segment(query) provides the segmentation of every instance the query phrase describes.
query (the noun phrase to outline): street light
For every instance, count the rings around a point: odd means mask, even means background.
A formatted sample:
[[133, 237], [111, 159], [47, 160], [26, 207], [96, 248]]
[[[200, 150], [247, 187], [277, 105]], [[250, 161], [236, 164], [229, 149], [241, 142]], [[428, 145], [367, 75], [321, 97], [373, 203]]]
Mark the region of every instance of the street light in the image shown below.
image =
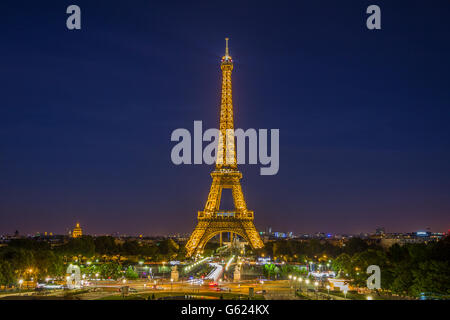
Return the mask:
[[172, 278], [170, 279], [171, 283], [171, 291], [173, 291], [173, 283], [174, 279]]
[[163, 272], [163, 279], [165, 279], [165, 261], [162, 262], [163, 266], [162, 268]]
[[307, 279], [305, 281], [306, 286], [305, 284], [305, 289], [308, 294], [308, 286], [310, 282], [310, 281], [311, 280]]
[[347, 289], [344, 289], [344, 296], [346, 300]]
[[301, 282], [304, 280], [300, 277], [298, 277], [299, 286], [299, 290], [302, 291], [301, 288]]
[[316, 298], [318, 298], [318, 288], [319, 284], [316, 280], [314, 283], [315, 288]]

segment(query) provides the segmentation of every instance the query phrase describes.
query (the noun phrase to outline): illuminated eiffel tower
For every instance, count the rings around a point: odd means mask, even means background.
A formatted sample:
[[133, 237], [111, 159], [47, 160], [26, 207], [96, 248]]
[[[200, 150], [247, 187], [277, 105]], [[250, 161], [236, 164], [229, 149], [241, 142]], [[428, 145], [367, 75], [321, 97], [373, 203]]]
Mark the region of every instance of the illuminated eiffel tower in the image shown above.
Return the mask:
[[[187, 253], [188, 258], [194, 254], [202, 252], [204, 247], [209, 240], [219, 233], [222, 240], [222, 232], [230, 232], [230, 242], [232, 242], [233, 234], [238, 234], [251, 245], [255, 249], [263, 247], [263, 243], [253, 223], [254, 217], [253, 211], [248, 210], [245, 202], [240, 183], [242, 175], [237, 169], [235, 146], [232, 94], [232, 86], [231, 75], [233, 68], [233, 62], [228, 49], [228, 38], [226, 38], [226, 51], [221, 61], [222, 79], [222, 88], [220, 118], [220, 132], [217, 152], [216, 167], [211, 174], [213, 180], [204, 210], [198, 212], [198, 223], [189, 240], [186, 245]], [[231, 189], [235, 208], [233, 211], [224, 211], [219, 209], [222, 191], [224, 189]]]

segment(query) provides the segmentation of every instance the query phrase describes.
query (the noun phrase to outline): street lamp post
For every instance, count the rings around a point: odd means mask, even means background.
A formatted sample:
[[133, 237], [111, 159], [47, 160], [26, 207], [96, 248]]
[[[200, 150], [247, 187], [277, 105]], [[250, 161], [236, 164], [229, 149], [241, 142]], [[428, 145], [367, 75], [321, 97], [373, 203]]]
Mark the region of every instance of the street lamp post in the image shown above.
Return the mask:
[[19, 292], [20, 292], [22, 287], [23, 281], [23, 279], [20, 279], [19, 282]]
[[96, 287], [98, 287], [98, 281], [99, 273], [97, 273], [95, 274], [96, 280]]
[[308, 286], [310, 282], [310, 280], [308, 279], [306, 279], [305, 282], [306, 293], [309, 297], [308, 290]]
[[314, 282], [316, 297], [317, 300], [318, 298], [318, 287], [319, 283], [316, 281]]
[[330, 298], [329, 292], [330, 288], [330, 285], [328, 285], [326, 286], [328, 293], [328, 298]]
[[165, 263], [167, 262], [163, 261], [162, 263], [163, 267], [162, 265], [163, 277], [163, 278], [165, 282], [165, 270], [166, 272], [165, 267]]
[[174, 279], [172, 278], [170, 279], [171, 283], [171, 291], [173, 291], [173, 283]]

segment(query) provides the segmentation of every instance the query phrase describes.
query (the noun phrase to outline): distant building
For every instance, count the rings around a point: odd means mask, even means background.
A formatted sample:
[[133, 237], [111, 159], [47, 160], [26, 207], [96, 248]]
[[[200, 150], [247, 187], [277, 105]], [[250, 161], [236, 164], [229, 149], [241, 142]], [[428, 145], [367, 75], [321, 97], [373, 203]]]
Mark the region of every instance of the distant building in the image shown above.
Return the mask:
[[386, 234], [380, 241], [380, 245], [384, 247], [389, 247], [395, 244], [403, 245], [408, 244], [423, 243], [427, 243], [435, 241], [438, 241], [444, 237], [445, 237], [445, 233], [433, 233], [429, 231], [416, 231], [418, 232], [402, 233], [394, 233]]
[[286, 233], [282, 232], [274, 232], [274, 237], [277, 238], [286, 238]]
[[425, 241], [424, 240], [419, 238], [403, 237], [388, 237], [380, 240], [380, 245], [385, 248], [388, 248], [395, 244], [402, 246], [406, 244], [411, 244], [422, 243]]
[[82, 232], [82, 228], [81, 228], [79, 223], [76, 223], [76, 227], [73, 229], [72, 233], [72, 237], [74, 238], [81, 237], [83, 233]]
[[385, 234], [385, 228], [383, 227], [377, 227], [376, 230], [375, 234], [379, 236], [384, 236]]

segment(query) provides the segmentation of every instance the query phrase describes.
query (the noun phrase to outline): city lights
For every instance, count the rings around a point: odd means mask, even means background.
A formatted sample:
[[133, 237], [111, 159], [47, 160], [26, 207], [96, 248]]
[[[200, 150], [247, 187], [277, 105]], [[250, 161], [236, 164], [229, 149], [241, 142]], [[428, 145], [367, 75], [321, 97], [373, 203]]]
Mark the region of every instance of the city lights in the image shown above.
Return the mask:
[[[427, 316], [439, 315], [437, 301], [450, 301], [450, 18], [450, 1], [388, 1], [344, 3], [329, 1], [225, 2], [110, 1], [103, 6], [94, 1], [26, 1], [3, 1], [0, 118], [0, 294], [3, 319], [70, 316], [104, 319], [143, 317], [180, 320], [208, 318], [273, 319], [363, 317], [367, 314], [382, 318], [390, 316], [383, 304], [395, 305], [403, 318], [412, 318], [405, 313], [433, 304]], [[81, 300], [97, 301], [93, 312], [82, 310]], [[61, 312], [42, 301], [51, 300], [63, 307]]]

